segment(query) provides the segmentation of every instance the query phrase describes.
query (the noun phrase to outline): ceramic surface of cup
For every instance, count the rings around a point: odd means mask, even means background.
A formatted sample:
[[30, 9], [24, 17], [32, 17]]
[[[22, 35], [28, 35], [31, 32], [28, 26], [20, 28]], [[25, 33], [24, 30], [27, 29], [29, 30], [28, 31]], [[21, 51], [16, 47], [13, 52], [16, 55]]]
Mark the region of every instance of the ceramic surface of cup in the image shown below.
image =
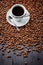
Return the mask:
[[12, 13], [14, 17], [21, 17], [25, 15], [25, 7], [21, 4], [16, 4], [12, 6]]
[[20, 21], [23, 17], [25, 14], [25, 7], [23, 5], [19, 4], [14, 4], [16, 5], [12, 6], [12, 15], [19, 23]]
[[24, 13], [24, 9], [20, 6], [15, 6], [12, 10], [13, 15], [18, 16], [22, 16]]
[[[21, 4], [14, 4], [8, 11], [6, 17], [7, 21], [12, 25], [15, 26], [14, 23], [19, 27], [26, 25], [29, 21], [30, 19], [30, 14], [25, 7]], [[10, 21], [8, 17], [11, 16], [13, 18], [12, 22]]]

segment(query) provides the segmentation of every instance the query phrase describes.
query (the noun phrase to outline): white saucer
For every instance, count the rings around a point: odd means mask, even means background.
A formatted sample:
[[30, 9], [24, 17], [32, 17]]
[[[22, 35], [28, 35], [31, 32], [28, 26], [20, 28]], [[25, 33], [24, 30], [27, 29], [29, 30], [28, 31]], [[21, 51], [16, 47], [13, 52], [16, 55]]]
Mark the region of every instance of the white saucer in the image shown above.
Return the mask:
[[[10, 8], [6, 15], [7, 23], [8, 21], [11, 25], [15, 26], [14, 23], [19, 27], [26, 25], [29, 21], [30, 20], [30, 16], [26, 17], [23, 17], [20, 21], [19, 23], [17, 20], [15, 20], [14, 16], [13, 19], [14, 20], [16, 21], [12, 22], [14, 21], [11, 22], [8, 17], [11, 16], [12, 17], [11, 9]], [[30, 15], [30, 14], [26, 9], [26, 15]]]

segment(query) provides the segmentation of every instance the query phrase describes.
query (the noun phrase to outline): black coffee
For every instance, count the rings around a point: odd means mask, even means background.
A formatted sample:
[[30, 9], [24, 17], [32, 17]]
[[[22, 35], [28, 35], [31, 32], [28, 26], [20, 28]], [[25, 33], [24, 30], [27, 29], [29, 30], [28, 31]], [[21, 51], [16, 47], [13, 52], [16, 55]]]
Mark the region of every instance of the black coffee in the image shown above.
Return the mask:
[[22, 7], [18, 6], [15, 6], [12, 10], [13, 15], [18, 16], [19, 16], [23, 15], [24, 11]]

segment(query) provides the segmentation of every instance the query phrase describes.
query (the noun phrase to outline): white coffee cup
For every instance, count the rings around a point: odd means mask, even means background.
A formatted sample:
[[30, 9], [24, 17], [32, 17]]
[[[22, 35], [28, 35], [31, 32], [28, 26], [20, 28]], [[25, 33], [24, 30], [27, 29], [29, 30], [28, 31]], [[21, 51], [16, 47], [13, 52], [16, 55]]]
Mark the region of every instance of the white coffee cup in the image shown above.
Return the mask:
[[[13, 10], [14, 9], [18, 7], [21, 8], [23, 10], [23, 14], [21, 15], [20, 15], [22, 12], [18, 15], [20, 16], [13, 14], [13, 12], [12, 13], [12, 15], [19, 23], [21, 19], [26, 16], [26, 8], [21, 4], [16, 4], [11, 7], [11, 11], [13, 11]], [[17, 15], [20, 11], [20, 10], [19, 8], [19, 12], [17, 9], [18, 12], [16, 13]]]
[[[6, 15], [6, 18], [8, 22], [12, 25], [15, 26], [15, 24], [19, 27], [26, 25], [29, 21], [30, 20], [30, 14], [27, 9], [25, 8], [25, 6], [21, 4], [15, 4], [8, 11]], [[12, 21], [9, 20], [9, 16], [11, 16], [12, 17]], [[15, 9], [17, 7], [19, 6], [19, 8]], [[14, 24], [14, 23], [16, 23]], [[19, 8], [20, 8], [20, 9]], [[19, 10], [18, 10], [19, 9]], [[22, 12], [21, 11], [22, 11]], [[16, 12], [16, 13], [15, 13]]]

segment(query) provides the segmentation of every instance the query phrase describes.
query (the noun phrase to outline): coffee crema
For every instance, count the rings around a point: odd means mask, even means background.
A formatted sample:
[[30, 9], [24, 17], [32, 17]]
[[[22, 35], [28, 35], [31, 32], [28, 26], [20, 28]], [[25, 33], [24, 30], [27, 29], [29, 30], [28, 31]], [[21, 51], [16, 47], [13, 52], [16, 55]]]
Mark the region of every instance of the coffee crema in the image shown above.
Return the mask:
[[24, 9], [20, 6], [15, 6], [12, 10], [13, 15], [18, 16], [20, 16], [24, 14]]

